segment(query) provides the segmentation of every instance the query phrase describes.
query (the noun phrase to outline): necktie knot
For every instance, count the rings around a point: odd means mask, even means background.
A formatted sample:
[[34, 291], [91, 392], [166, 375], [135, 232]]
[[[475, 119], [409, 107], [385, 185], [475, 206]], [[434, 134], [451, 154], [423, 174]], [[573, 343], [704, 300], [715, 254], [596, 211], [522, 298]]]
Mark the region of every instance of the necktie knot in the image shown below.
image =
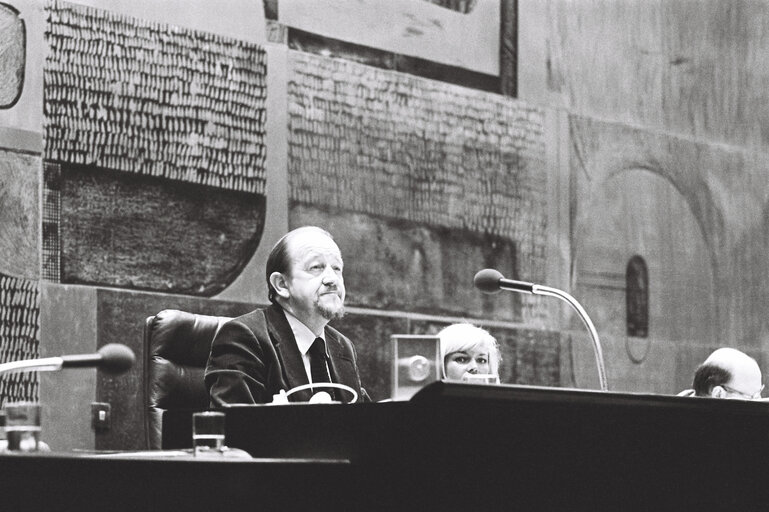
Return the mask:
[[324, 339], [320, 337], [316, 337], [313, 343], [310, 348], [310, 352], [313, 357], [316, 356], [321, 357], [325, 361], [326, 358], [325, 343]]

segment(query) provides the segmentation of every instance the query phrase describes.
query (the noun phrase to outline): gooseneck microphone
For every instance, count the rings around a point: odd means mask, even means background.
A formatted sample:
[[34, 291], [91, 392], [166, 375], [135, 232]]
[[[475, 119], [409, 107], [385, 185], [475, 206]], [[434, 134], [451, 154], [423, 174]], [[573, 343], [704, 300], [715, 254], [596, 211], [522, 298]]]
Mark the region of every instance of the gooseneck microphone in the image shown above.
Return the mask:
[[56, 371], [66, 368], [79, 368], [96, 367], [107, 373], [114, 374], [123, 373], [132, 367], [135, 361], [135, 357], [133, 351], [125, 345], [113, 343], [104, 345], [96, 353], [88, 354], [67, 355], [63, 356], [15, 361], [0, 364], [0, 374], [29, 371]]
[[476, 273], [474, 280], [475, 287], [485, 293], [497, 293], [502, 290], [555, 297], [565, 301], [576, 311], [589, 332], [592, 339], [601, 390], [606, 392], [608, 388], [602, 350], [597, 332], [592, 322], [584, 309], [575, 298], [562, 290], [532, 283], [507, 279], [498, 271], [494, 269], [484, 269]]

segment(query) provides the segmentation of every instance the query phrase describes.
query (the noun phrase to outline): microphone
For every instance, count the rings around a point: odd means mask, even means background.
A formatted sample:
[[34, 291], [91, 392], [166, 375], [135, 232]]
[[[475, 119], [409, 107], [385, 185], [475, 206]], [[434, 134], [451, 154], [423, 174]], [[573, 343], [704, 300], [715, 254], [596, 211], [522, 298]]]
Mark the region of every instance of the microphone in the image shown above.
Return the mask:
[[526, 282], [505, 279], [501, 273], [494, 269], [485, 269], [480, 271], [475, 275], [474, 280], [475, 287], [485, 293], [497, 293], [503, 289], [525, 293], [533, 294], [535, 284]]
[[498, 271], [494, 269], [483, 269], [476, 273], [474, 280], [475, 287], [485, 293], [497, 293], [502, 290], [555, 297], [565, 301], [576, 311], [589, 332], [592, 339], [601, 390], [606, 392], [608, 388], [604, 363], [600, 341], [595, 327], [584, 309], [574, 297], [562, 290], [532, 283], [507, 279]]
[[126, 346], [121, 344], [111, 343], [103, 346], [96, 353], [88, 354], [67, 355], [63, 356], [15, 361], [0, 364], [0, 374], [28, 371], [56, 371], [66, 368], [78, 368], [97, 367], [109, 374], [117, 374], [125, 372], [132, 367], [135, 360], [134, 352]]

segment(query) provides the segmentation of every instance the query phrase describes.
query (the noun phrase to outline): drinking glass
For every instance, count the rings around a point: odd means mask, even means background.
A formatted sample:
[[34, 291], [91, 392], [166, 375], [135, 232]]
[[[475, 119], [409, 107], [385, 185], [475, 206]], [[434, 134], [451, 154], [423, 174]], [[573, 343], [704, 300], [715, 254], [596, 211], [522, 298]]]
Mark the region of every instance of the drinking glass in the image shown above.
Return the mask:
[[200, 455], [205, 453], [222, 452], [224, 448], [225, 436], [225, 416], [224, 412], [207, 411], [193, 413], [192, 436], [193, 447], [195, 455]]
[[41, 418], [41, 405], [36, 402], [15, 402], [5, 404], [6, 420], [6, 425], [5, 427], [9, 450], [27, 452], [38, 451], [40, 446]]
[[473, 384], [488, 384], [495, 385], [500, 383], [498, 375], [492, 374], [473, 374], [465, 373], [462, 377], [462, 381]]

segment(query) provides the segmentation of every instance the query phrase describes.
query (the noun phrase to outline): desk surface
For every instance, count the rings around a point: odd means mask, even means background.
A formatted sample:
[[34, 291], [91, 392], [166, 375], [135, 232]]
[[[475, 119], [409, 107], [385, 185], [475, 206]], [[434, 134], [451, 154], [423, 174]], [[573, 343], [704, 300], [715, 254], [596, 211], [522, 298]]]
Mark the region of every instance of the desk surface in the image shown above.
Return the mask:
[[[163, 511], [276, 510], [354, 510], [348, 494], [337, 494], [338, 483], [350, 480], [354, 473], [349, 463], [341, 461], [313, 460], [252, 460], [240, 458], [197, 458], [170, 454], [159, 457], [138, 457], [133, 452], [120, 455], [116, 454], [106, 457], [100, 454], [0, 454], [0, 509], [11, 511], [33, 511], [56, 510], [76, 511], [155, 510]], [[302, 492], [296, 492], [300, 482]]]

